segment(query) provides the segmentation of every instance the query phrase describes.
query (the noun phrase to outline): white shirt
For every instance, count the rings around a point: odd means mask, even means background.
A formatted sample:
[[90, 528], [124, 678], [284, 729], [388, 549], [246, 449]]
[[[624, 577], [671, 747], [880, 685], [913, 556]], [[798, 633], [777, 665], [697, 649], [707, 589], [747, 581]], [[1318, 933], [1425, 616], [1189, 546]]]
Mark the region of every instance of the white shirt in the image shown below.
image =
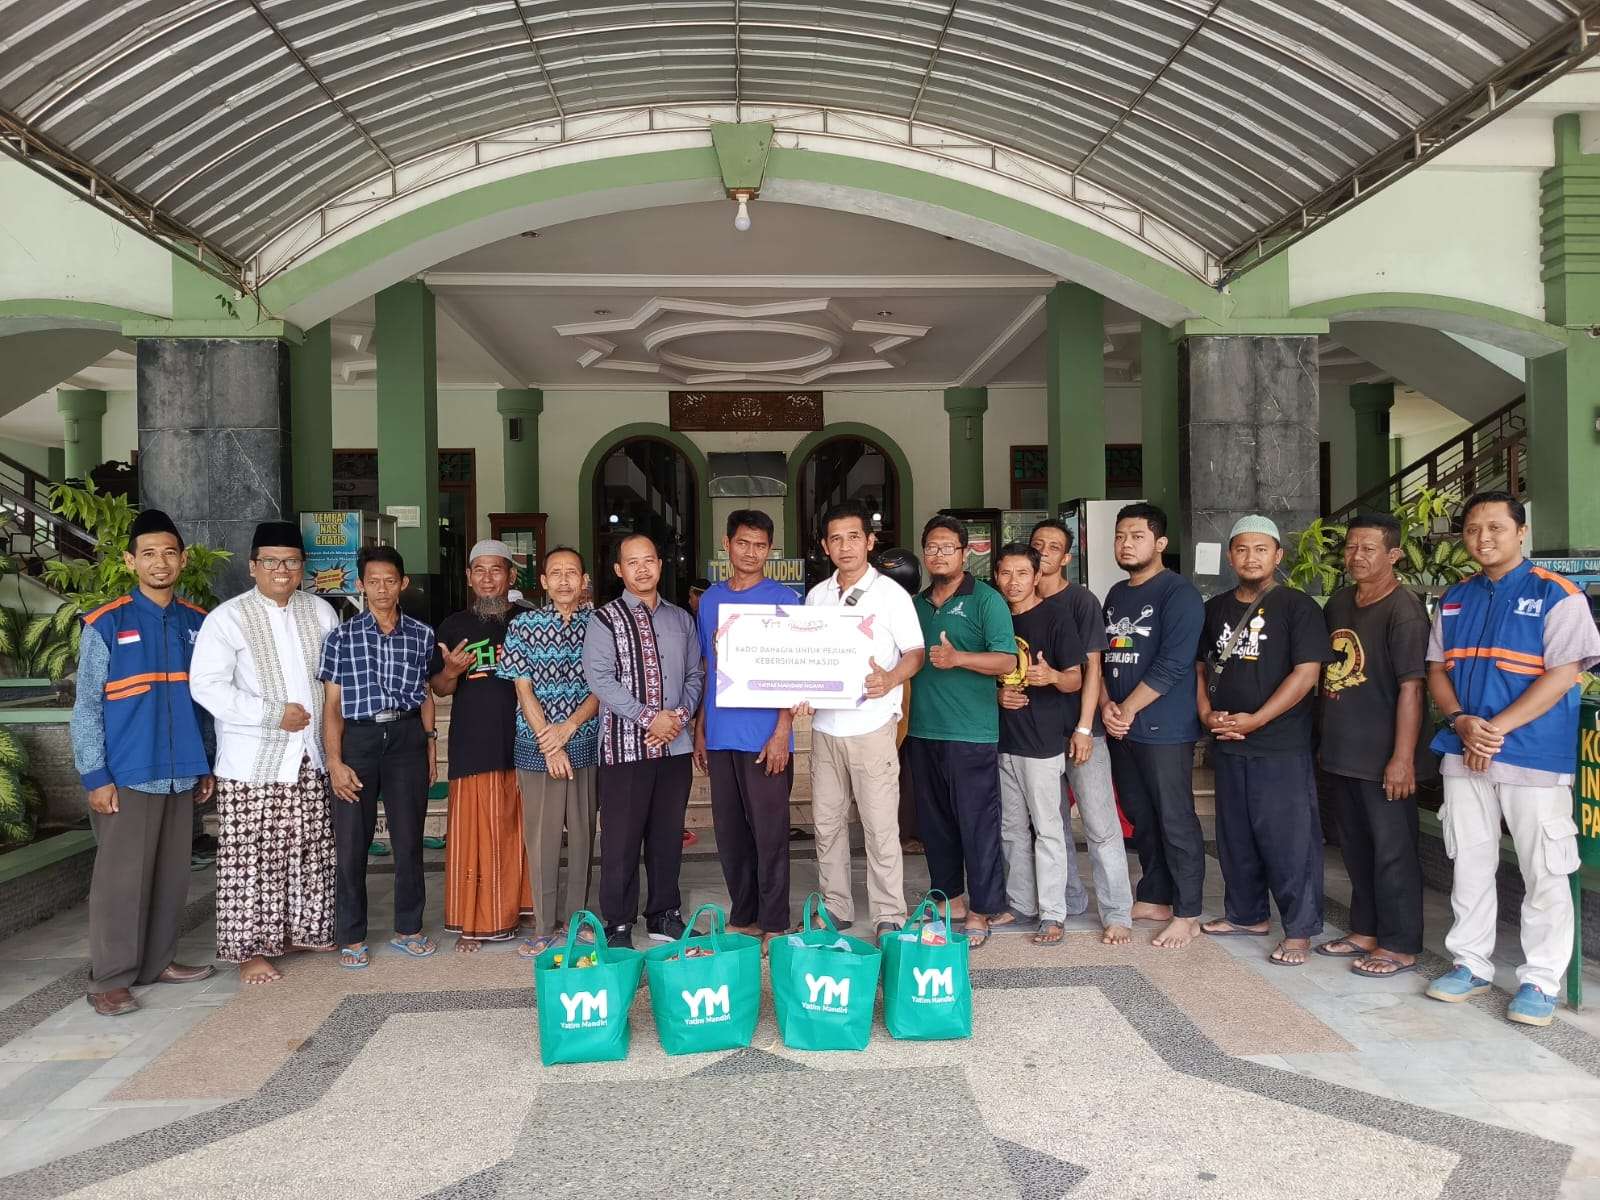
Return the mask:
[[[256, 603], [253, 591], [224, 602], [208, 615], [197, 637], [190, 667], [190, 695], [214, 716], [217, 747], [214, 774], [220, 778], [238, 781], [292, 783], [297, 779], [302, 758], [309, 758], [316, 770], [324, 769], [317, 692], [323, 687], [305, 667], [305, 653], [296, 630], [291, 606], [263, 603], [284, 680], [285, 702], [300, 704], [313, 717], [303, 731], [285, 734], [280, 728], [283, 705], [265, 700], [255, 657], [249, 647], [239, 617], [241, 603]], [[295, 603], [313, 603], [312, 613], [323, 637], [339, 624], [335, 610], [322, 598], [299, 592]], [[258, 778], [257, 767], [263, 736], [275, 732], [287, 739], [276, 762], [262, 764], [266, 778]]]
[[[807, 606], [841, 606], [848, 593], [861, 592], [855, 607], [862, 615], [871, 614], [879, 618], [873, 624], [873, 658], [884, 671], [894, 670], [905, 652], [924, 648], [922, 631], [911, 596], [900, 585], [869, 566], [866, 572], [853, 586], [841, 593], [837, 572], [811, 589], [804, 600]], [[865, 699], [856, 708], [816, 708], [812, 718], [812, 729], [836, 737], [847, 737], [873, 732], [892, 720], [898, 720], [902, 712], [902, 688], [896, 688], [881, 697]]]

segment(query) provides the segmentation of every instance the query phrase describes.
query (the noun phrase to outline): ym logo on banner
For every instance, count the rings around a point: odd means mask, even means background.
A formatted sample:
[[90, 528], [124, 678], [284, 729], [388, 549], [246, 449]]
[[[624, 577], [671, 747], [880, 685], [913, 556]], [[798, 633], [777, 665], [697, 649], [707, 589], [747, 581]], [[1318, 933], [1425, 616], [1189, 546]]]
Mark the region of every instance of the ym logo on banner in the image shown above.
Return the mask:
[[680, 994], [688, 1009], [687, 1024], [719, 1023], [731, 1019], [731, 1005], [728, 985], [724, 984], [715, 989], [704, 987], [692, 991], [684, 990]]
[[846, 1012], [849, 1006], [850, 979], [839, 980], [826, 976], [819, 977], [806, 972], [805, 979], [809, 994], [809, 999], [805, 1006], [808, 1010], [828, 1012]]
[[603, 991], [598, 993], [584, 992], [569, 994], [563, 993], [557, 996], [565, 1012], [565, 1020], [562, 1024], [562, 1028], [591, 1028], [604, 1025], [608, 1019], [608, 993]]
[[954, 1001], [953, 967], [946, 967], [941, 969], [929, 968], [925, 969], [913, 967], [912, 972], [917, 989], [916, 1002], [921, 1003], [948, 1003]]

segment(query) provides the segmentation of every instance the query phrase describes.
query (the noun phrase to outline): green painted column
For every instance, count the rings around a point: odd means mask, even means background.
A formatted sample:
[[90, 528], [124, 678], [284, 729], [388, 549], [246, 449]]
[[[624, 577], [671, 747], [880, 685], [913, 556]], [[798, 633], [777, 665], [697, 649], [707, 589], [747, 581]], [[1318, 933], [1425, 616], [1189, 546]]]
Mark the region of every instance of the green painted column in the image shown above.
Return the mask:
[[982, 387], [955, 387], [944, 389], [944, 407], [949, 415], [949, 440], [950, 508], [984, 508], [983, 421], [988, 405], [987, 389]]
[[53, 447], [47, 447], [47, 472], [50, 482], [55, 483], [63, 481], [66, 477], [65, 472], [65, 452], [64, 447]]
[[[1146, 317], [1141, 326], [1141, 423], [1143, 493], [1146, 499], [1170, 514], [1176, 514], [1179, 494], [1179, 401], [1178, 348], [1168, 327]], [[1175, 549], [1180, 538], [1175, 526], [1168, 532]]]
[[1105, 498], [1105, 439], [1103, 354], [1104, 330], [1104, 299], [1096, 292], [1076, 284], [1058, 283], [1047, 298], [1046, 365], [1047, 415], [1047, 502], [1052, 512], [1072, 498]]
[[102, 420], [107, 410], [107, 396], [104, 390], [72, 390], [62, 389], [57, 392], [58, 412], [63, 416], [64, 438], [63, 469], [65, 478], [86, 480], [92, 470], [102, 462]]
[[1592, 485], [1600, 442], [1595, 423], [1600, 416], [1600, 339], [1590, 336], [1590, 329], [1600, 324], [1600, 155], [1582, 153], [1578, 114], [1566, 114], [1554, 120], [1555, 164], [1541, 176], [1542, 259], [1547, 321], [1566, 328], [1569, 343], [1565, 350], [1528, 362], [1528, 488], [1536, 552], [1584, 554], [1600, 552], [1600, 489]]
[[324, 322], [305, 331], [304, 342], [289, 347], [291, 408], [291, 462], [294, 510], [299, 511], [331, 510], [333, 503], [332, 460], [332, 367], [331, 322]]
[[502, 436], [505, 495], [503, 512], [540, 512], [539, 441], [539, 418], [543, 408], [543, 391], [537, 388], [499, 389], [496, 394], [496, 407], [502, 418]]
[[424, 611], [431, 610], [431, 597], [440, 568], [438, 436], [435, 300], [421, 281], [407, 281], [379, 291], [375, 297], [377, 361], [377, 428], [380, 505], [386, 512], [393, 506], [415, 507], [418, 517], [417, 525], [396, 528], [396, 544], [406, 561], [408, 574], [425, 596]]
[[1382, 484], [1390, 475], [1390, 412], [1394, 403], [1394, 382], [1352, 384], [1349, 389], [1349, 403], [1354, 413], [1355, 433], [1355, 473], [1357, 494], [1362, 495]]

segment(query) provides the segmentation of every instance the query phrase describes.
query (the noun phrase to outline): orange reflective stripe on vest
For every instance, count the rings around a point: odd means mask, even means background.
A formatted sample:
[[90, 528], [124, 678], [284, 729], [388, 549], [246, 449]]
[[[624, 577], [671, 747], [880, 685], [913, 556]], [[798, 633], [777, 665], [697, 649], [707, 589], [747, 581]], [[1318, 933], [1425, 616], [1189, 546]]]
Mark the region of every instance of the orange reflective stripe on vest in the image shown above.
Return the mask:
[[162, 682], [186, 682], [189, 678], [187, 672], [155, 672], [135, 675], [107, 681], [104, 686], [104, 691], [108, 697], [114, 693], [139, 685]]

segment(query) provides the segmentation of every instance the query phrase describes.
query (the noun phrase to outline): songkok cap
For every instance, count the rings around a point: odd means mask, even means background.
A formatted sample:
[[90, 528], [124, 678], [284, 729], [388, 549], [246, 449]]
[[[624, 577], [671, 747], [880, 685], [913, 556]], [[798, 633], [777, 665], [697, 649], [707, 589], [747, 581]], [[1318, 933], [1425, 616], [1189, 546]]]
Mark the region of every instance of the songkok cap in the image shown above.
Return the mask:
[[177, 538], [181, 550], [185, 544], [183, 538], [173, 521], [166, 513], [158, 509], [150, 508], [141, 511], [136, 515], [130, 527], [128, 544], [131, 551], [136, 544], [138, 537], [143, 534], [168, 533]]
[[253, 535], [251, 546], [252, 557], [261, 547], [277, 547], [294, 548], [304, 554], [304, 544], [299, 525], [285, 521], [266, 521], [258, 524]]
[[497, 556], [505, 559], [507, 563], [514, 566], [513, 553], [510, 547], [501, 540], [493, 539], [483, 539], [474, 544], [469, 555], [468, 562], [469, 566], [482, 556]]
[[1242, 534], [1263, 534], [1271, 538], [1280, 545], [1282, 544], [1278, 526], [1270, 519], [1260, 515], [1252, 514], [1240, 518], [1233, 526], [1229, 536], [1229, 542]]

